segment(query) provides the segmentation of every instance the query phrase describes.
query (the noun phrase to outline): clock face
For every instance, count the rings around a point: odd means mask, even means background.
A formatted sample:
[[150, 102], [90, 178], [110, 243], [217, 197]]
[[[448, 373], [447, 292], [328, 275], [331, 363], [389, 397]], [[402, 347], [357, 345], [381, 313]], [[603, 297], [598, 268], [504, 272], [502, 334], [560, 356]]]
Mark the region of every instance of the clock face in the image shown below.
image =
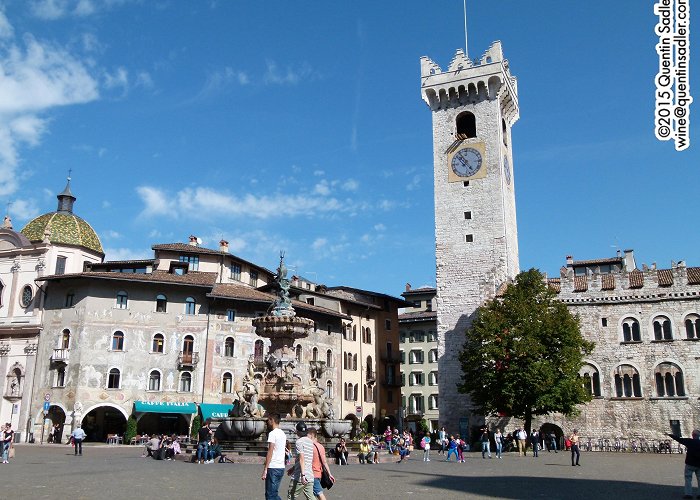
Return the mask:
[[481, 169], [483, 160], [482, 155], [478, 150], [470, 147], [466, 147], [456, 152], [452, 158], [451, 167], [455, 174], [461, 177], [470, 177], [476, 174]]
[[509, 186], [511, 182], [511, 172], [508, 158], [509, 157], [505, 156], [504, 161], [504, 172], [506, 181]]

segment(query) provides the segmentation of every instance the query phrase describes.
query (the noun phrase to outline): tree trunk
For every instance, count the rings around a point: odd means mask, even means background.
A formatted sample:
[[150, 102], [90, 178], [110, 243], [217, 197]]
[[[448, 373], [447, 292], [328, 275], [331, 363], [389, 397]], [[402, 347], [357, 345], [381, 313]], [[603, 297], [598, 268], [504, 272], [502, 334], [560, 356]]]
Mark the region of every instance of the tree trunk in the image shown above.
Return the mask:
[[529, 436], [531, 432], [532, 414], [531, 410], [527, 409], [525, 416], [525, 425], [524, 423], [525, 430], [528, 435]]

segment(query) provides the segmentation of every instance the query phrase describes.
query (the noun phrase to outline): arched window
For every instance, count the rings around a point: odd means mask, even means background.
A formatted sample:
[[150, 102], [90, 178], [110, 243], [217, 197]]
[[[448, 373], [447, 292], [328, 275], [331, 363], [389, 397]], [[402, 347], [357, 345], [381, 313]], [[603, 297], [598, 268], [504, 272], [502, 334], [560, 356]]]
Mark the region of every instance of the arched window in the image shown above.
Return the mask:
[[180, 392], [191, 392], [192, 380], [192, 375], [190, 371], [185, 371], [181, 373], [180, 380]]
[[163, 334], [159, 333], [156, 333], [153, 338], [152, 345], [152, 352], [157, 353], [163, 353], [164, 351], [164, 338]]
[[502, 137], [503, 145], [507, 146], [507, 129], [506, 124], [504, 119], [501, 120], [502, 130]]
[[119, 291], [116, 296], [116, 307], [119, 309], [127, 309], [128, 305], [128, 294], [124, 291]]
[[315, 346], [312, 350], [312, 360], [314, 361], [318, 361], [318, 348], [316, 347]]
[[476, 118], [474, 114], [468, 111], [466, 111], [459, 114], [456, 119], [456, 130], [458, 135], [466, 136], [466, 138], [473, 138], [477, 137]]
[[592, 397], [601, 397], [600, 375], [596, 367], [590, 364], [585, 364], [579, 372], [579, 377], [581, 377], [584, 388]]
[[70, 347], [70, 330], [66, 329], [65, 328], [62, 332], [61, 339], [61, 348], [64, 349], [69, 349]]
[[302, 361], [302, 348], [301, 344], [297, 344], [295, 348], [295, 358], [298, 363], [301, 363]]
[[617, 367], [614, 378], [616, 397], [622, 398], [635, 397], [641, 397], [641, 386], [639, 374], [634, 366], [628, 365], [621, 365]]
[[196, 306], [196, 302], [194, 298], [188, 296], [185, 300], [185, 314], [188, 315], [195, 315]]
[[696, 314], [692, 314], [687, 316], [685, 320], [686, 338], [691, 339], [700, 339], [700, 317]]
[[358, 397], [358, 384], [355, 384], [353, 388], [353, 401], [357, 401]]
[[153, 391], [160, 391], [161, 377], [160, 373], [156, 370], [152, 370], [149, 375], [149, 381], [148, 390]]
[[333, 366], [333, 355], [331, 350], [329, 349], [328, 348], [326, 355], [326, 366], [330, 368], [331, 367]]
[[114, 331], [112, 338], [112, 342], [111, 349], [114, 351], [122, 351], [124, 346], [124, 333], [121, 331]]
[[232, 337], [228, 337], [225, 339], [224, 348], [224, 356], [227, 357], [233, 357], [234, 355], [234, 338]]
[[181, 364], [192, 364], [194, 361], [194, 337], [190, 335], [186, 335], [183, 340], [181, 358]]
[[2, 307], [3, 303], [3, 294], [4, 286], [1, 280], [0, 282], [0, 307]]
[[354, 354], [353, 357], [353, 368], [351, 368], [355, 371], [357, 371], [357, 354]]
[[629, 317], [624, 319], [622, 323], [623, 335], [623, 342], [637, 342], [641, 341], [641, 337], [640, 328], [639, 322], [633, 318]]
[[334, 397], [333, 392], [333, 382], [329, 380], [328, 380], [326, 384], [326, 397], [328, 398], [332, 398]]
[[167, 310], [167, 297], [163, 294], [158, 294], [156, 298], [156, 312], [160, 312], [165, 313]]
[[357, 326], [355, 325], [353, 325], [352, 330], [352, 340], [355, 341], [356, 341], [356, 336]]
[[112, 368], [109, 372], [108, 377], [108, 388], [113, 389], [118, 389], [120, 386], [120, 370], [116, 368]]
[[655, 370], [656, 393], [658, 397], [673, 397], [677, 396], [681, 397], [686, 395], [685, 394], [683, 374], [680, 368], [675, 364], [666, 362], [658, 365]]
[[29, 285], [25, 285], [22, 291], [20, 298], [20, 304], [23, 308], [27, 308], [31, 305], [33, 298], [33, 288]]
[[374, 376], [373, 361], [371, 356], [367, 356], [366, 361], [366, 375], [368, 379], [370, 379], [374, 378]]
[[370, 328], [368, 326], [366, 329], [366, 343], [372, 344], [372, 333]]
[[656, 316], [653, 321], [654, 340], [672, 340], [672, 330], [671, 323], [670, 319], [665, 316]]
[[260, 363], [264, 362], [263, 355], [264, 357], [264, 342], [261, 340], [256, 340], [254, 347], [254, 357], [255, 363], [261, 364]]
[[222, 383], [222, 393], [232, 393], [233, 385], [232, 383], [233, 379], [232, 375], [230, 372], [226, 372], [223, 374]]

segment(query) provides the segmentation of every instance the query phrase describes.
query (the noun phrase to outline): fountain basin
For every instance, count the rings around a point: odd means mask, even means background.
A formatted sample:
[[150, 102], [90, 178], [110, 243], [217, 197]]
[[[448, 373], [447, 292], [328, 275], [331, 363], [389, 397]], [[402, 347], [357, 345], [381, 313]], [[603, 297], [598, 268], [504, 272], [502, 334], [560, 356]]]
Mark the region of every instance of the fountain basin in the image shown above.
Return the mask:
[[314, 321], [309, 319], [293, 316], [278, 316], [268, 315], [253, 319], [252, 323], [258, 336], [269, 338], [279, 337], [295, 339], [307, 337], [314, 325]]
[[335, 437], [338, 438], [343, 437], [349, 435], [351, 431], [354, 423], [350, 420], [321, 420], [321, 425], [323, 430], [326, 437], [331, 438]]
[[266, 430], [266, 419], [259, 418], [233, 417], [221, 421], [220, 426], [223, 427], [225, 433], [232, 437], [238, 437], [256, 439]]

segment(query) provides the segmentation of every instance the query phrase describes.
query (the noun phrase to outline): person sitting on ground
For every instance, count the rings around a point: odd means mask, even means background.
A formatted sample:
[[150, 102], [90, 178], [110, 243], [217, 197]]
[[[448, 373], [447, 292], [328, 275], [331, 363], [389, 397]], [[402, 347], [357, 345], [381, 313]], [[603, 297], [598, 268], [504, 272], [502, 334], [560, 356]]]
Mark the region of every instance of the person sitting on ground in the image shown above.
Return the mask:
[[335, 452], [336, 464], [341, 465], [348, 465], [348, 460], [347, 462], [349, 452], [348, 452], [345, 439], [341, 438], [335, 448]]
[[397, 442], [397, 446], [398, 452], [400, 459], [397, 463], [399, 463], [403, 462], [406, 457], [409, 456], [408, 443], [407, 445], [408, 441], [404, 438], [400, 437]]
[[153, 457], [155, 453], [160, 447], [161, 440], [153, 433], [150, 440], [145, 444], [146, 454], [143, 455], [143, 457]]
[[370, 446], [368, 442], [368, 437], [364, 437], [360, 443], [359, 449], [359, 453], [358, 457], [361, 464], [367, 463], [371, 463], [369, 458], [370, 450]]
[[210, 446], [209, 444], [207, 459], [204, 463], [214, 463], [214, 459], [218, 457], [222, 456], [222, 447], [218, 441], [218, 440], [215, 436], [211, 441]]

